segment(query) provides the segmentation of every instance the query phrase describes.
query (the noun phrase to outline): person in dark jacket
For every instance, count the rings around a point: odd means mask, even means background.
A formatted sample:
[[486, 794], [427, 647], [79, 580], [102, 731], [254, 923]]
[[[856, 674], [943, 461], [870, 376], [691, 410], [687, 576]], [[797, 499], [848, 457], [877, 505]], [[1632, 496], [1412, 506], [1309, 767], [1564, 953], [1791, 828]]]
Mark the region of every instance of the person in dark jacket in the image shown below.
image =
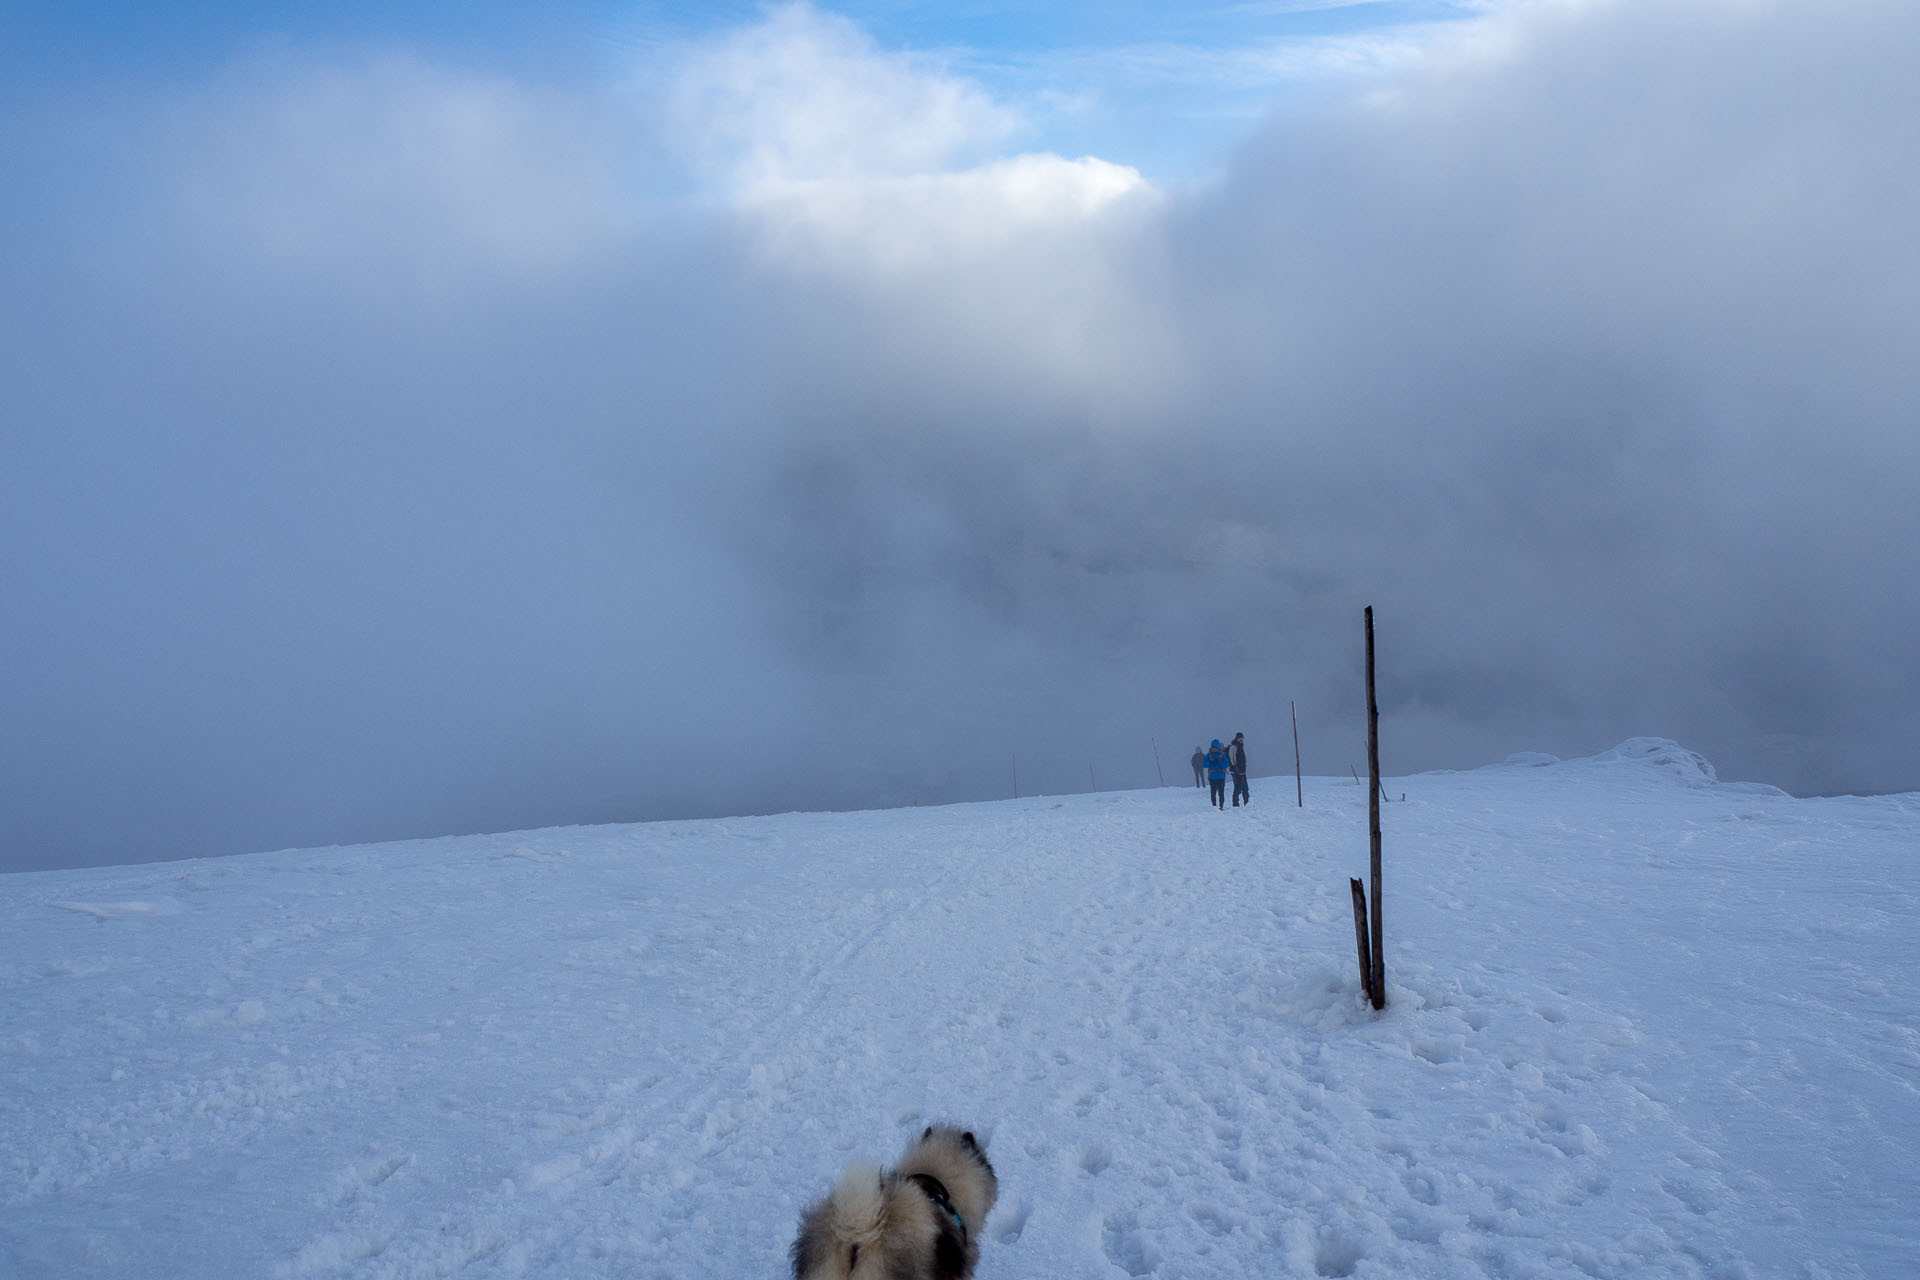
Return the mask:
[[1205, 759], [1204, 751], [1197, 745], [1190, 761], [1195, 777], [1195, 784], [1197, 788], [1205, 785], [1203, 779], [1203, 770]]
[[1228, 765], [1234, 779], [1233, 804], [1238, 808], [1243, 802], [1250, 803], [1250, 794], [1247, 778], [1247, 765], [1244, 750], [1244, 735], [1237, 732], [1227, 749]]
[[1210, 803], [1224, 811], [1226, 798], [1225, 781], [1228, 770], [1228, 761], [1227, 754], [1218, 739], [1213, 739], [1211, 747], [1204, 759], [1210, 785]]

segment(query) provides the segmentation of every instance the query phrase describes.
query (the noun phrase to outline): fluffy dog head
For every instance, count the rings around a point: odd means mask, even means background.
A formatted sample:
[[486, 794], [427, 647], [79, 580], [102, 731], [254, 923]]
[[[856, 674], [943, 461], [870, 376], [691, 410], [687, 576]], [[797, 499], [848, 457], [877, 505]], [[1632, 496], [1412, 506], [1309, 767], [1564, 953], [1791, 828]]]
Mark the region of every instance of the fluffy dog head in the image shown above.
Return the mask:
[[944, 1125], [928, 1127], [907, 1149], [893, 1169], [883, 1172], [861, 1162], [847, 1167], [829, 1196], [806, 1211], [790, 1253], [796, 1280], [962, 1280], [971, 1275], [978, 1256], [978, 1236], [997, 1197], [997, 1178], [973, 1133]]

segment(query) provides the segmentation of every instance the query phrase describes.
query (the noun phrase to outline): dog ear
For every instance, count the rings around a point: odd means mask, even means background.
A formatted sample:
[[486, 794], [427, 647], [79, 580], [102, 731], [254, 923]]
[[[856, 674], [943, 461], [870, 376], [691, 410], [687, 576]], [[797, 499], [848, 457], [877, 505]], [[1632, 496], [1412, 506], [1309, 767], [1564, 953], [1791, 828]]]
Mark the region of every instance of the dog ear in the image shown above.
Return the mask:
[[930, 1125], [923, 1130], [922, 1141], [931, 1138], [933, 1131], [933, 1127]]
[[962, 1140], [966, 1145], [977, 1149], [978, 1145], [974, 1134], [970, 1131], [964, 1131], [961, 1135]]

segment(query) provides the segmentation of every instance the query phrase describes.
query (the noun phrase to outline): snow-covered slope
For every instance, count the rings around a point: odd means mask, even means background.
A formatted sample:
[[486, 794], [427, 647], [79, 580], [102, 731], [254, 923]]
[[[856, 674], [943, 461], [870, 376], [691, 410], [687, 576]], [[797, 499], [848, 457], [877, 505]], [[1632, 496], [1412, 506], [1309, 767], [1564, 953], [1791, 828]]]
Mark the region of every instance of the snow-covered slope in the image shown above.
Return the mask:
[[1920, 1276], [1919, 796], [1815, 801], [1714, 781], [1710, 765], [1673, 744], [1639, 739], [1588, 761], [1524, 757], [1484, 770], [1392, 780], [1384, 812], [1391, 1007], [1377, 1016], [1358, 999], [1347, 876], [1365, 874], [1365, 791], [1346, 780], [1256, 781], [1253, 809], [1218, 813], [1189, 788], [896, 811], [574, 829], [0, 878], [0, 1274], [25, 1277], [519, 1276], [739, 1277], [779, 1275], [798, 1212], [857, 1153], [885, 1160], [924, 1119], [954, 1117], [984, 1134], [1003, 1184], [980, 1264], [983, 1277]]

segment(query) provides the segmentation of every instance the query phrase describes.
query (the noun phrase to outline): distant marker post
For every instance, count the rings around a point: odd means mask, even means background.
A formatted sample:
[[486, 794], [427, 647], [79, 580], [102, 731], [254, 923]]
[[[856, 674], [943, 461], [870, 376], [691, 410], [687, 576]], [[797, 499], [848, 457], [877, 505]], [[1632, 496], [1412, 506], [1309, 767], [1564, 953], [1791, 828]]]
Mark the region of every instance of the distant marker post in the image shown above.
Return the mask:
[[1296, 752], [1296, 773], [1297, 807], [1303, 807], [1303, 790], [1301, 778], [1301, 762], [1297, 722], [1297, 712], [1293, 700], [1290, 700], [1290, 715], [1292, 719], [1293, 738]]

